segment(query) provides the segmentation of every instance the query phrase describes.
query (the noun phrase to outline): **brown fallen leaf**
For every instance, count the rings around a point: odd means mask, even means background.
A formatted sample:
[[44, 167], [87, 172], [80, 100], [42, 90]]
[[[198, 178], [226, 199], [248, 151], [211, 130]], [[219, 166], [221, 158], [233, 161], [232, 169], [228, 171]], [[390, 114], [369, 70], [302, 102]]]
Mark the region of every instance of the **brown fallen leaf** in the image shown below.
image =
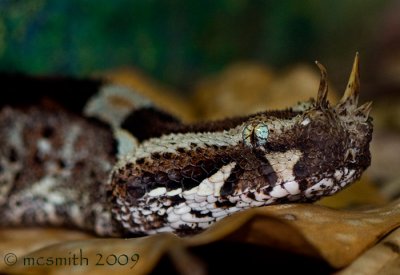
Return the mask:
[[381, 274], [400, 274], [400, 229], [397, 229], [389, 235], [380, 242], [375, 246], [371, 248], [364, 253], [358, 258], [349, 266], [343, 270], [337, 273], [337, 275], [341, 275], [362, 274], [366, 275]]
[[[367, 248], [371, 246], [387, 233], [400, 225], [400, 200], [382, 207], [360, 211], [336, 210], [320, 206], [307, 204], [294, 204], [278, 205], [251, 210], [227, 218], [205, 232], [188, 240], [191, 244], [207, 243], [231, 234], [235, 239], [246, 242], [276, 246], [300, 253], [321, 257], [334, 267], [339, 268], [346, 266]], [[234, 232], [245, 224], [251, 224], [245, 233], [238, 234]], [[284, 228], [283, 223], [290, 228]], [[304, 245], [305, 240], [309, 245]]]
[[[322, 259], [337, 269], [347, 266], [363, 252], [368, 248], [372, 246], [383, 236], [400, 225], [400, 200], [388, 205], [370, 210], [356, 211], [335, 210], [321, 206], [309, 204], [292, 204], [278, 205], [254, 209], [233, 215], [219, 222], [206, 231], [193, 237], [179, 238], [170, 234], [161, 234], [153, 236], [131, 239], [93, 239], [69, 242], [49, 246], [26, 255], [16, 255], [20, 260], [13, 266], [1, 271], [10, 274], [18, 274], [22, 273], [37, 274], [45, 273], [56, 274], [73, 270], [82, 274], [106, 274], [110, 272], [116, 272], [120, 274], [130, 274], [134, 268], [135, 274], [145, 274], [153, 270], [163, 255], [176, 255], [172, 258], [189, 259], [201, 269], [202, 265], [193, 259], [192, 255], [183, 256], [189, 248], [201, 247], [207, 247], [219, 242], [230, 241], [237, 243], [245, 243], [265, 247], [273, 247], [300, 254]], [[59, 266], [48, 266], [26, 265], [22, 259], [47, 259], [64, 258], [74, 254], [81, 255], [88, 259], [88, 264], [73, 266], [69, 265]], [[101, 266], [96, 265], [99, 261], [108, 259], [111, 263], [101, 262]], [[114, 264], [119, 259], [122, 263]]]

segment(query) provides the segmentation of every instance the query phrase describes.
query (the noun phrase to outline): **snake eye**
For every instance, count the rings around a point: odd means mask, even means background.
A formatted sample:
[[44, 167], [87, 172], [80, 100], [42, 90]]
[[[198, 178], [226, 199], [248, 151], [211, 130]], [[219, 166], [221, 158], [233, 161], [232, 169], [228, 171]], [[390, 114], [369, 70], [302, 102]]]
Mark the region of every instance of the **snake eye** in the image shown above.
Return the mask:
[[266, 124], [258, 124], [254, 129], [254, 135], [257, 141], [258, 145], [265, 145], [267, 141], [269, 134], [269, 130]]
[[266, 144], [269, 134], [269, 130], [267, 125], [263, 123], [260, 123], [256, 125], [255, 126], [250, 124], [246, 126], [243, 130], [242, 135], [244, 144], [248, 146], [253, 147], [262, 146]]

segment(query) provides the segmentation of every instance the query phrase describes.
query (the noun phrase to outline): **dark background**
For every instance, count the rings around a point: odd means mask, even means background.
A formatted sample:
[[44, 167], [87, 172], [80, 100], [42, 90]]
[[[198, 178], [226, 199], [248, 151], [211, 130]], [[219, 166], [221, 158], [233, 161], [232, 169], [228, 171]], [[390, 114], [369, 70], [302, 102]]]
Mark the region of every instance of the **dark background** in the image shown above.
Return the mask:
[[[300, 62], [311, 64], [316, 58], [328, 67], [333, 84], [341, 90], [345, 84], [354, 53], [359, 50], [363, 65], [370, 64], [374, 67], [388, 49], [400, 32], [400, 27], [395, 15], [400, 15], [400, 7], [395, 1], [355, 0], [300, 1], [292, 0], [268, 1], [234, 0], [170, 1], [155, 0], [145, 1], [113, 0], [82, 1], [74, 0], [0, 0], [0, 72], [22, 72], [36, 75], [51, 74], [79, 76], [87, 76], [101, 70], [127, 66], [136, 67], [155, 79], [187, 91], [200, 77], [217, 72], [233, 62], [243, 60], [260, 62], [279, 70]], [[369, 76], [375, 71], [362, 66], [362, 70]]]

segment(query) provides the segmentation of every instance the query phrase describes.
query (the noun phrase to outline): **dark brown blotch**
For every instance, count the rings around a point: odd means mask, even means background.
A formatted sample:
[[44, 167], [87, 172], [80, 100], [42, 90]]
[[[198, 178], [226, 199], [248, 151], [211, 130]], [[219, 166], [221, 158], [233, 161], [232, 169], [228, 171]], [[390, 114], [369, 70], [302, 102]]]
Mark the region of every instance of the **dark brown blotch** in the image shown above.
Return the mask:
[[179, 169], [172, 169], [168, 171], [168, 177], [171, 181], [180, 182], [182, 178], [181, 174]]
[[223, 185], [220, 190], [220, 193], [221, 197], [226, 197], [234, 193], [234, 189], [236, 185], [235, 183], [237, 182], [233, 181], [226, 181]]
[[166, 182], [165, 186], [167, 190], [168, 191], [175, 190], [179, 188], [182, 188], [182, 185], [180, 181], [179, 182], [173, 181], [169, 180], [171, 181]]
[[147, 185], [145, 184], [149, 184], [153, 182], [154, 182], [154, 175], [148, 172], [143, 172], [141, 179], [142, 179], [142, 184]]
[[151, 158], [155, 160], [161, 159], [159, 158], [161, 157], [159, 152], [155, 152], [151, 154]]
[[8, 156], [8, 160], [11, 162], [16, 162], [18, 159], [18, 155], [16, 150], [14, 149], [16, 148], [11, 148], [9, 151]]
[[183, 224], [184, 225], [180, 225], [178, 229], [176, 229], [175, 233], [179, 235], [179, 236], [183, 236], [196, 234], [202, 232], [200, 231], [204, 231], [205, 230], [199, 227], [200, 226], [195, 225], [195, 227], [190, 227], [189, 225]]
[[276, 172], [273, 169], [271, 165], [268, 164], [264, 164], [259, 167], [258, 171], [260, 174], [264, 179], [270, 186], [275, 186], [276, 183], [278, 179]]
[[221, 156], [221, 161], [224, 165], [228, 164], [232, 162], [232, 158], [228, 155], [223, 155], [225, 156]]
[[144, 164], [145, 160], [144, 158], [140, 158], [136, 160], [136, 164], [140, 165]]
[[219, 201], [215, 202], [215, 206], [219, 208], [224, 208], [224, 209], [235, 206], [236, 204], [237, 203], [233, 203], [228, 200], [222, 200], [224, 201]]
[[167, 160], [170, 159], [172, 159], [173, 155], [173, 154], [169, 152], [166, 152], [162, 154], [162, 157]]
[[182, 196], [176, 195], [174, 196], [169, 197], [167, 198], [171, 201], [171, 205], [176, 205], [186, 201]]
[[36, 150], [33, 157], [33, 162], [38, 165], [42, 165], [43, 164], [43, 160], [40, 156], [39, 152]]
[[[267, 187], [262, 190], [262, 192], [266, 195], [270, 195], [271, 190], [272, 192], [273, 187], [272, 185], [268, 185]], [[255, 199], [254, 194], [252, 193], [254, 198], [252, 199]]]
[[63, 169], [66, 168], [67, 165], [65, 161], [61, 159], [58, 159], [57, 161], [59, 168]]
[[161, 172], [157, 172], [154, 177], [155, 181], [160, 184], [165, 185], [166, 185], [167, 182], [169, 182], [168, 174], [160, 171]]
[[185, 178], [192, 178], [193, 171], [195, 167], [190, 165], [185, 167], [181, 170], [181, 175]]
[[158, 175], [148, 172], [144, 172], [142, 176], [142, 185], [146, 188], [147, 192], [149, 192], [154, 189], [160, 187], [165, 187], [165, 182], [163, 183], [156, 181], [155, 177]]
[[199, 185], [199, 182], [195, 180], [194, 180], [191, 178], [185, 178], [182, 180], [182, 184], [184, 188], [184, 190], [189, 190]]
[[55, 131], [53, 127], [49, 126], [45, 126], [42, 131], [42, 136], [45, 138], [51, 138], [54, 134]]
[[236, 166], [231, 172], [231, 173], [223, 185], [220, 190], [220, 193], [221, 197], [226, 197], [233, 194], [237, 185], [238, 184], [240, 175], [242, 175], [241, 170], [239, 170]]
[[123, 188], [126, 186], [127, 200], [128, 199], [131, 201], [137, 201], [135, 200], [143, 196], [146, 192], [145, 186], [142, 183], [141, 179], [136, 177], [126, 182], [126, 185], [125, 185], [123, 180], [122, 184], [121, 182], [118, 182], [121, 187]]
[[[256, 200], [255, 195], [253, 192], [248, 192], [247, 197], [253, 200]], [[271, 189], [272, 191], [272, 188]]]
[[201, 211], [191, 210], [190, 213], [196, 217], [199, 218], [207, 217], [211, 217], [212, 215], [212, 213], [210, 212], [205, 213], [201, 213]]
[[201, 168], [196, 166], [197, 167], [193, 167], [192, 173], [192, 177], [190, 177], [194, 180], [198, 181], [199, 183], [207, 177], [207, 173], [202, 169]]
[[308, 172], [306, 167], [305, 166], [302, 162], [303, 161], [300, 161], [295, 164], [293, 169], [295, 177], [298, 178], [303, 178], [308, 176]]
[[197, 165], [203, 169], [207, 174], [210, 174], [217, 170], [215, 166], [215, 164], [214, 160], [210, 159], [206, 159], [208, 160], [204, 160], [197, 163]]
[[299, 189], [302, 191], [306, 191], [304, 190], [308, 189], [309, 185], [308, 181], [305, 179], [303, 179], [299, 181]]

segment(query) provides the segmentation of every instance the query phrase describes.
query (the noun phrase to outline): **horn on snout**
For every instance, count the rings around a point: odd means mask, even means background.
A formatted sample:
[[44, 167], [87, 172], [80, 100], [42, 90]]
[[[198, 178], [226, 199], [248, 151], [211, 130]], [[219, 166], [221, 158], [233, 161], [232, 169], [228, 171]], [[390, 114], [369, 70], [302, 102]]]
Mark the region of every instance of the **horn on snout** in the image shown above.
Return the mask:
[[[359, 71], [359, 56], [357, 52], [356, 54], [351, 73], [343, 96], [340, 100], [336, 107], [339, 111], [345, 110], [350, 111], [357, 109], [360, 88]], [[367, 109], [367, 110], [371, 107], [365, 109]]]
[[327, 99], [328, 90], [327, 73], [325, 67], [317, 61], [315, 61], [315, 62], [318, 67], [320, 71], [321, 76], [319, 88], [317, 96], [317, 99], [316, 106], [320, 108], [327, 108], [329, 103]]

